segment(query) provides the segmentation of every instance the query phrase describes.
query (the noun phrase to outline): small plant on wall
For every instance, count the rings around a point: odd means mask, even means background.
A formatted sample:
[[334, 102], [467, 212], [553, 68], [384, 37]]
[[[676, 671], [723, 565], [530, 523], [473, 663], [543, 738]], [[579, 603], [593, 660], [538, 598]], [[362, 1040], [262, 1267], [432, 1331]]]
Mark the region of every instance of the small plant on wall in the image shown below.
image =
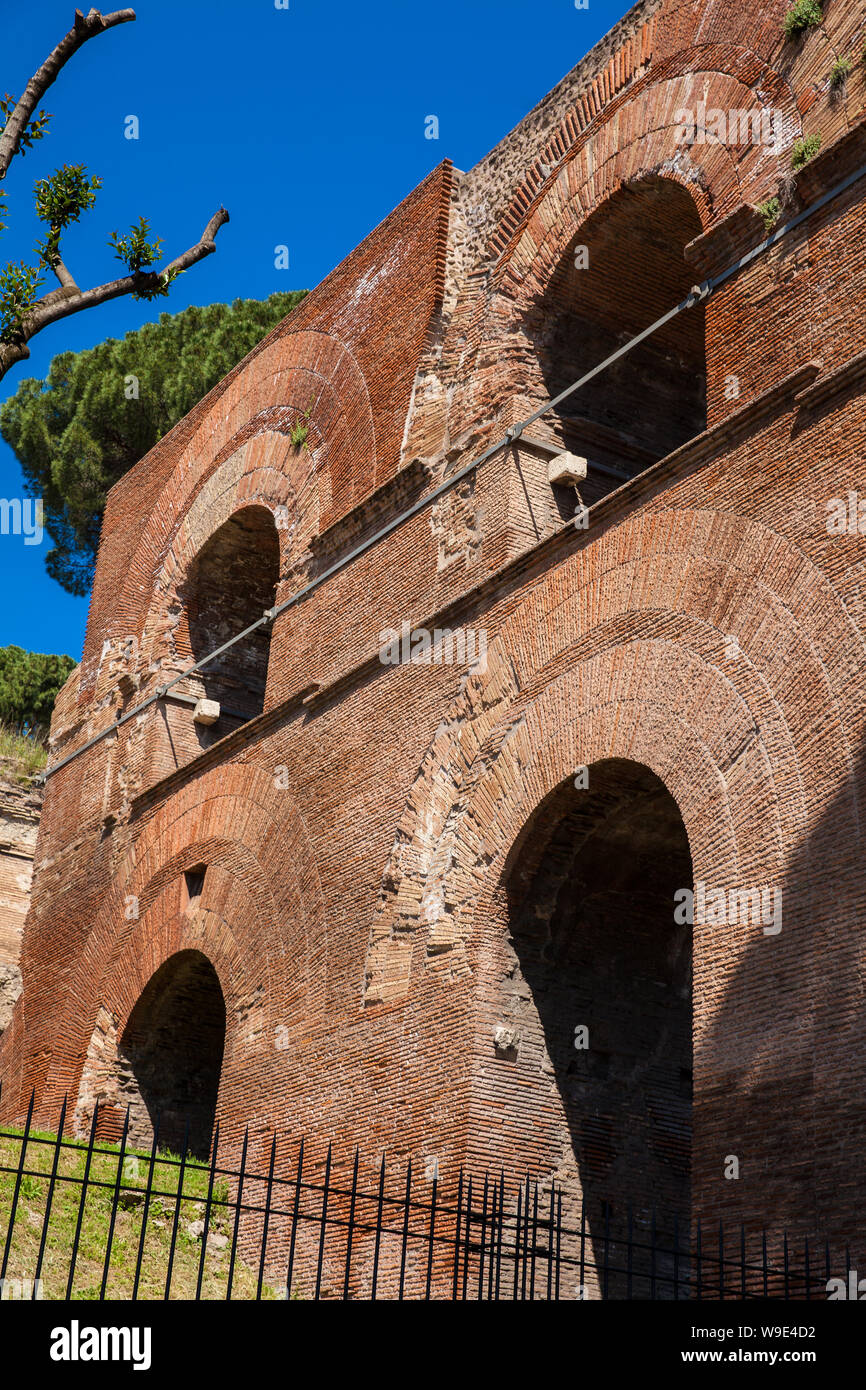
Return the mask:
[[817, 0], [798, 0], [787, 13], [784, 20], [784, 30], [786, 38], [790, 40], [798, 38], [809, 29], [820, 25], [823, 20], [823, 13], [821, 5]]
[[791, 166], [794, 170], [798, 170], [805, 166], [819, 151], [821, 144], [821, 134], [815, 134], [803, 137], [795, 141], [792, 150]]
[[762, 219], [766, 233], [770, 234], [781, 216], [782, 206], [779, 197], [775, 196], [758, 205], [756, 210]]
[[840, 95], [844, 93], [849, 78], [853, 69], [853, 64], [850, 58], [842, 57], [835, 62], [830, 74], [829, 85], [832, 93]]
[[292, 444], [299, 449], [306, 449], [309, 433], [309, 423], [315, 398], [313, 395], [307, 408], [302, 414], [301, 418], [292, 425], [289, 434]]

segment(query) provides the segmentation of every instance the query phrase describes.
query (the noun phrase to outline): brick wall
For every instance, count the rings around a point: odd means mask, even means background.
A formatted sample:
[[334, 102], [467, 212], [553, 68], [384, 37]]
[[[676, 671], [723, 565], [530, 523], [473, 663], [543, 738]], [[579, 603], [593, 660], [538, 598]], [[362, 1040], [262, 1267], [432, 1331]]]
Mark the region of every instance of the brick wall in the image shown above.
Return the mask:
[[[442, 1169], [491, 1163], [563, 1176], [569, 1191], [681, 1204], [691, 1188], [691, 1211], [849, 1238], [854, 1259], [864, 1187], [856, 1159], [865, 1138], [861, 928], [866, 901], [860, 821], [864, 790], [864, 534], [828, 530], [828, 503], [864, 488], [862, 181], [723, 287], [618, 379], [587, 391], [569, 435], [550, 420], [333, 576], [273, 624], [264, 711], [203, 749], [183, 706], [160, 700], [49, 781], [22, 962], [25, 991], [0, 1046], [4, 1115], [18, 1115], [35, 1085], [41, 1123], [55, 1118], [63, 1093], [115, 1103], [122, 1069], [101, 1066], [157, 972], [200, 953], [216, 971], [227, 1014], [217, 1111], [229, 1149], [251, 1121], [251, 1165], [266, 1164], [272, 1136], [306, 1138], [312, 1164], [328, 1146], [439, 1158]], [[111, 494], [80, 684], [62, 696], [53, 728], [56, 758], [84, 742], [179, 669], [186, 579], [202, 546], [244, 506], [280, 515], [278, 602], [320, 574], [510, 427], [582, 353], [570, 326], [577, 295], [583, 331], [610, 342], [758, 243], [765, 231], [754, 206], [782, 190], [795, 211], [866, 161], [866, 94], [861, 66], [840, 96], [827, 87], [834, 54], [863, 48], [864, 5], [833, 3], [822, 27], [793, 45], [780, 38], [785, 7], [709, 3], [641, 7], [473, 172], [437, 171]], [[680, 143], [677, 108], [700, 99], [721, 109], [777, 104], [794, 122], [780, 149]], [[782, 893], [781, 930], [757, 920], [714, 920], [684, 934], [663, 907], [691, 867], [692, 882], [714, 891]], [[382, 631], [404, 625], [484, 632], [482, 665], [381, 663]], [[576, 498], [548, 487], [548, 452], [565, 441], [590, 460], [588, 527], [571, 524]], [[820, 130], [822, 154], [791, 179], [790, 140]], [[308, 450], [292, 449], [286, 432], [308, 405], [313, 381], [319, 393]], [[576, 238], [592, 248], [587, 282], [562, 279]], [[590, 1003], [598, 1007], [586, 1052], [566, 1045]], [[208, 866], [195, 912], [182, 899], [186, 873]], [[623, 483], [591, 466], [616, 459], [627, 465]], [[623, 250], [645, 246], [643, 272]]]
[[41, 794], [12, 781], [0, 783], [0, 1033], [9, 1024], [14, 1004], [21, 991], [21, 974], [19, 964], [23, 927], [29, 904], [33, 857], [38, 828]]

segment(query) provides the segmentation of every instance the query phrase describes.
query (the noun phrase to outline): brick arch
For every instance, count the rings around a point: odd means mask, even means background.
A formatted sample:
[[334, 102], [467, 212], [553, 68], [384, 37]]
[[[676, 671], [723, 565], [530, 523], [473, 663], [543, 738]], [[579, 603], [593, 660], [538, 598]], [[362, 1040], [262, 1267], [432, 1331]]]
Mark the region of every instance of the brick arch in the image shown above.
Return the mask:
[[[229, 1017], [226, 1051], [229, 1089], [250, 1087], [250, 1069], [270, 1038], [268, 1066], [277, 1067], [280, 1055], [273, 1052], [274, 1029], [285, 1028], [289, 1040], [317, 1022], [323, 1009], [328, 972], [327, 927], [317, 867], [302, 819], [289, 792], [275, 786], [274, 777], [256, 767], [237, 765], [212, 770], [176, 794], [144, 826], [122, 863], [77, 965], [75, 990], [60, 1007], [59, 1035], [68, 1039], [63, 1054], [54, 1057], [44, 1086], [44, 1104], [50, 1114], [64, 1093], [77, 1094], [81, 1072], [103, 1010], [120, 1027], [158, 966], [180, 949], [197, 949], [207, 955], [219, 977]], [[199, 911], [189, 917], [183, 906], [183, 870], [201, 863], [209, 865]], [[137, 899], [139, 919], [127, 915]]]
[[268, 431], [240, 447], [211, 474], [196, 493], [155, 578], [151, 601], [143, 625], [139, 664], [142, 683], [139, 693], [164, 682], [167, 674], [179, 672], [192, 661], [186, 632], [184, 586], [197, 555], [221, 527], [245, 508], [259, 506], [273, 513], [280, 551], [276, 602], [280, 601], [297, 581], [296, 568], [318, 528], [319, 509], [317, 479], [304, 457], [285, 436]]
[[622, 183], [665, 165], [665, 175], [691, 185], [700, 180], [706, 190], [701, 200], [696, 199], [705, 229], [747, 197], [755, 197], [777, 170], [776, 159], [758, 149], [744, 148], [740, 156], [716, 143], [694, 146], [687, 161], [677, 143], [676, 110], [705, 100], [709, 108], [763, 109], [774, 105], [790, 122], [792, 137], [801, 131], [802, 122], [790, 84], [749, 49], [732, 50], [731, 45], [708, 44], [673, 55], [599, 110], [584, 104], [570, 113], [518, 187], [491, 238], [491, 251], [499, 255], [500, 269], [514, 257], [529, 231], [540, 245], [552, 218], [566, 205], [578, 210], [578, 220], [588, 215]]
[[[226, 449], [236, 443], [234, 454], [253, 461], [259, 448], [274, 451], [276, 473], [284, 469], [297, 492], [311, 491], [306, 511], [318, 530], [336, 510], [350, 506], [355, 489], [370, 490], [376, 477], [377, 449], [372, 408], [364, 375], [350, 351], [331, 336], [314, 330], [286, 334], [264, 349], [234, 378], [200, 422], [193, 437], [181, 452], [167, 482], [153, 501], [146, 524], [128, 564], [125, 581], [116, 603], [118, 631], [128, 632], [136, 614], [143, 625], [143, 607], [199, 494], [207, 489], [214, 475], [227, 468]], [[309, 408], [310, 450], [297, 456], [309, 477], [300, 478], [298, 466], [290, 463], [291, 446], [285, 430]], [[257, 444], [257, 436], [269, 436], [266, 445]], [[275, 480], [274, 486], [280, 501], [280, 484]], [[275, 423], [274, 407], [282, 408]], [[250, 462], [252, 472], [262, 463]]]
[[[460, 978], [476, 965], [475, 924], [484, 922], [495, 895], [498, 874], [523, 827], [541, 802], [578, 768], [612, 757], [643, 763], [660, 778], [681, 808], [695, 865], [708, 881], [740, 873], [753, 839], [737, 821], [726, 790], [724, 768], [713, 745], [714, 722], [696, 727], [688, 712], [697, 681], [707, 683], [707, 665], [692, 652], [668, 642], [635, 642], [592, 657], [554, 678], [535, 700], [521, 701], [482, 738], [484, 715], [471, 719], [472, 737], [481, 740], [475, 758], [466, 766], [458, 734], [449, 759], [424, 768], [423, 777], [434, 780], [433, 797], [414, 808], [424, 832], [421, 845], [402, 838], [385, 872], [367, 962], [367, 1002], [397, 998], [409, 988], [411, 975], [427, 967]], [[728, 726], [744, 745], [754, 724], [745, 704], [728, 690]], [[765, 749], [761, 749], [761, 796], [775, 809], [781, 801]], [[707, 787], [703, 805], [688, 788], [696, 768], [702, 768]], [[764, 817], [761, 833], [778, 847], [783, 839], [781, 823], [768, 825]], [[633, 692], [618, 695], [628, 665], [633, 666]], [[489, 697], [477, 694], [479, 707]], [[439, 833], [430, 838], [431, 823]]]
[[[669, 518], [661, 539], [656, 518], [645, 516], [571, 557], [556, 588], [542, 584], [506, 624], [488, 649], [488, 673], [472, 678], [439, 727], [410, 792], [383, 879], [368, 945], [364, 998], [369, 1006], [401, 998], [420, 969], [460, 976], [472, 969], [477, 927], [488, 919], [499, 864], [533, 810], [574, 768], [611, 756], [642, 762], [662, 780], [679, 805], [690, 842], [696, 877], [735, 884], [758, 868], [763, 882], [781, 882], [792, 847], [808, 843], [807, 788], [850, 786], [846, 815], [859, 835], [860, 815], [854, 782], [857, 694], [845, 686], [844, 671], [863, 658], [863, 638], [824, 576], [794, 543], [760, 525], [707, 512], [680, 512]], [[796, 597], [807, 589], [815, 594], [815, 608], [805, 612]], [[825, 737], [819, 747], [812, 734], [817, 710], [814, 695]], [[729, 640], [739, 643], [740, 657], [726, 661]], [[694, 768], [704, 768], [697, 793]]]

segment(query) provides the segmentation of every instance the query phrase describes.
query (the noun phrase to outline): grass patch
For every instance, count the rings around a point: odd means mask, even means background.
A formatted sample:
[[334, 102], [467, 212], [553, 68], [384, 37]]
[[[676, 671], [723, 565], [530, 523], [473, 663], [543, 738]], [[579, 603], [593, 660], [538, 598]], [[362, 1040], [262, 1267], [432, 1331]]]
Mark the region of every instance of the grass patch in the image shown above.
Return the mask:
[[797, 0], [785, 16], [783, 24], [786, 38], [790, 40], [797, 38], [809, 29], [820, 25], [823, 21], [823, 12], [819, 0]]
[[757, 205], [756, 210], [764, 222], [765, 230], [769, 236], [781, 216], [782, 207], [781, 200], [775, 196]]
[[0, 762], [7, 764], [3, 769], [14, 781], [22, 785], [27, 783], [44, 768], [47, 762], [47, 750], [45, 746], [35, 734], [26, 733], [0, 722]]
[[292, 443], [298, 449], [306, 448], [309, 435], [309, 423], [315, 401], [315, 393], [314, 393], [306, 410], [301, 413], [301, 418], [293, 424], [289, 432], [289, 436]]
[[821, 146], [821, 137], [819, 133], [797, 139], [794, 143], [792, 149], [791, 165], [794, 170], [798, 170], [805, 166], [818, 152]]
[[832, 91], [837, 92], [843, 91], [853, 70], [853, 64], [851, 59], [847, 57], [841, 57], [834, 64], [831, 70], [829, 82]]
[[[210, 1169], [200, 1162], [188, 1161], [179, 1192], [179, 1168], [168, 1151], [157, 1154], [152, 1185], [153, 1195], [147, 1212], [138, 1297], [147, 1300], [163, 1300], [175, 1211], [180, 1200], [170, 1296], [172, 1300], [194, 1299], [203, 1242], [187, 1228], [204, 1218]], [[92, 1159], [71, 1297], [77, 1300], [96, 1300], [100, 1297], [120, 1147], [101, 1142]], [[86, 1144], [61, 1149], [49, 1220], [41, 1274], [43, 1299], [65, 1300], [72, 1248], [81, 1205], [82, 1187], [58, 1178], [83, 1178], [86, 1159]], [[34, 1276], [43, 1229], [55, 1149], [51, 1143], [33, 1143], [34, 1138], [53, 1141], [55, 1136], [35, 1131], [28, 1142], [6, 1279], [31, 1280]], [[132, 1295], [144, 1214], [144, 1201], [150, 1154], [127, 1149], [111, 1248], [105, 1298], [128, 1300]], [[224, 1299], [226, 1295], [234, 1215], [225, 1205], [229, 1195], [227, 1181], [216, 1179], [214, 1185], [201, 1298]], [[257, 1272], [236, 1255], [231, 1297], [251, 1300], [256, 1294]], [[0, 1176], [0, 1252], [5, 1248], [16, 1173], [1, 1171]], [[21, 1138], [0, 1137], [0, 1164], [15, 1169], [20, 1161]], [[263, 1285], [262, 1298], [272, 1300], [279, 1296], [273, 1288]]]

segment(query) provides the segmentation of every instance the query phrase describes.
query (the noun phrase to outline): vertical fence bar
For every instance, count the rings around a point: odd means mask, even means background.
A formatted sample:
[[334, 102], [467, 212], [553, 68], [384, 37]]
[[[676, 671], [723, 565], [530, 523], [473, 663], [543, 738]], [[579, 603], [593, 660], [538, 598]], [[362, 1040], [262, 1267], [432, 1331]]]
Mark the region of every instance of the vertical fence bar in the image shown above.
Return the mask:
[[809, 1240], [807, 1235], [804, 1241], [804, 1258], [805, 1272], [806, 1302], [811, 1300], [809, 1248]]
[[496, 1252], [495, 1288], [494, 1293], [495, 1301], [499, 1301], [501, 1282], [502, 1245], [505, 1216], [505, 1188], [504, 1169], [502, 1169], [500, 1176], [499, 1214], [497, 1226]]
[[499, 1203], [499, 1180], [494, 1177], [491, 1192], [490, 1229], [490, 1241], [489, 1258], [487, 1262], [487, 1278], [486, 1301], [492, 1301], [494, 1284], [497, 1246]]
[[[105, 1300], [116, 1219], [120, 1195], [125, 1157], [125, 1149], [128, 1132], [131, 1108], [127, 1106], [120, 1144], [115, 1182], [112, 1194], [112, 1199], [102, 1280], [100, 1290], [100, 1301]], [[61, 1134], [63, 1126], [63, 1116], [61, 1116]], [[64, 1098], [64, 1114], [67, 1103]]]
[[263, 1284], [272, 1200], [276, 1145], [276, 1129], [273, 1134], [269, 1162], [261, 1250], [257, 1281], [256, 1300], [260, 1302]]
[[348, 1225], [346, 1258], [343, 1291], [343, 1301], [349, 1301], [349, 1295], [351, 1255], [357, 1191], [359, 1155], [356, 1145], [354, 1161]]
[[457, 1302], [460, 1253], [461, 1219], [462, 1215], [463, 1173], [462, 1166], [459, 1172], [457, 1203], [454, 1240], [454, 1254], [452, 1284], [452, 1300]]
[[741, 1222], [740, 1235], [740, 1254], [741, 1276], [741, 1296], [744, 1300], [747, 1295], [746, 1247], [744, 1226]]
[[719, 1254], [719, 1297], [720, 1301], [724, 1301], [725, 1297], [724, 1269], [724, 1242], [723, 1223], [721, 1218], [719, 1221], [718, 1240]]
[[409, 1224], [410, 1217], [412, 1162], [410, 1157], [407, 1164], [407, 1170], [404, 1217], [401, 1247], [401, 1253], [398, 1302], [403, 1300]]
[[317, 1273], [314, 1300], [319, 1302], [321, 1287], [325, 1239], [327, 1226], [327, 1213], [332, 1155], [332, 1146], [329, 1141], [324, 1179], [322, 1209], [320, 1217], [320, 1237], [317, 1261]]
[[548, 1302], [552, 1300], [553, 1272], [555, 1217], [555, 1184], [551, 1183], [548, 1223], [549, 1236], [548, 1241], [548, 1261], [546, 1293]]
[[698, 1218], [697, 1225], [697, 1248], [696, 1252], [697, 1266], [697, 1301], [702, 1300], [702, 1231], [700, 1218]]
[[674, 1218], [674, 1301], [679, 1301], [679, 1294], [678, 1290], [679, 1282], [679, 1258], [680, 1254], [679, 1227], [678, 1213], [675, 1213]]
[[188, 1154], [189, 1134], [190, 1123], [187, 1117], [177, 1185], [175, 1205], [172, 1222], [172, 1230], [166, 1276], [164, 1300], [169, 1302], [170, 1296], [170, 1290], [184, 1188], [186, 1163]]
[[562, 1198], [561, 1189], [557, 1193], [557, 1227], [556, 1252], [555, 1301], [559, 1301], [560, 1295], [561, 1240], [562, 1228]]
[[57, 1136], [54, 1148], [51, 1171], [38, 1253], [31, 1298], [35, 1299], [41, 1272], [45, 1249], [60, 1155], [63, 1144], [63, 1135], [68, 1096], [64, 1095], [60, 1117]]
[[499, 1257], [499, 1244], [500, 1222], [502, 1195], [499, 1177], [494, 1177], [492, 1181], [491, 1198], [489, 1257], [487, 1263], [487, 1281], [485, 1299], [489, 1302], [494, 1301], [496, 1288], [497, 1270], [497, 1264]]
[[482, 1300], [485, 1256], [485, 1249], [487, 1226], [488, 1192], [488, 1174], [485, 1172], [482, 1207], [480, 1241], [480, 1249], [477, 1294], [477, 1301]]
[[526, 1302], [529, 1242], [530, 1202], [530, 1181], [528, 1170], [526, 1176], [526, 1185], [524, 1205], [523, 1234], [521, 1256], [521, 1300]]
[[518, 1188], [518, 1192], [515, 1219], [514, 1246], [514, 1267], [513, 1290], [513, 1301], [517, 1301], [519, 1281], [519, 1258], [522, 1204], [522, 1196], [523, 1188], [521, 1183]]
[[586, 1291], [586, 1261], [585, 1257], [586, 1249], [586, 1217], [585, 1206], [586, 1202], [585, 1195], [582, 1194], [581, 1199], [580, 1255], [580, 1279], [581, 1299]]
[[[633, 1267], [633, 1211], [630, 1202], [627, 1209], [627, 1301], [632, 1301]], [[675, 1268], [674, 1299], [676, 1299], [676, 1254], [675, 1257]]]
[[383, 1152], [380, 1168], [376, 1225], [376, 1231], [372, 1280], [372, 1300], [375, 1300], [376, 1296], [382, 1229], [382, 1221], [385, 1181], [385, 1156]]
[[434, 1176], [432, 1180], [432, 1186], [429, 1229], [428, 1234], [428, 1256], [425, 1287], [425, 1301], [429, 1301], [431, 1297], [431, 1288], [434, 1251], [436, 1210], [438, 1183], [438, 1177]]
[[[846, 1243], [845, 1251], [846, 1259], [846, 1277], [845, 1281], [846, 1289], [846, 1297], [850, 1295], [851, 1284], [850, 1273], [851, 1273], [850, 1250], [848, 1244]], [[855, 1288], [855, 1296], [858, 1292]]]
[[202, 1236], [202, 1246], [198, 1272], [195, 1299], [199, 1301], [201, 1296], [209, 1230], [210, 1213], [211, 1209], [219, 1139], [219, 1124], [217, 1123], [214, 1134], [211, 1159], [209, 1170], [208, 1187], [205, 1206], [204, 1225]]
[[[303, 1136], [300, 1142], [296, 1175], [289, 1254], [287, 1266], [286, 1281], [286, 1299], [291, 1300], [291, 1287], [299, 1213], [302, 1179], [304, 1148]], [[374, 1270], [374, 1298], [375, 1296], [375, 1268]]]
[[784, 1231], [783, 1236], [784, 1281], [784, 1301], [790, 1301], [789, 1278], [789, 1255], [787, 1231]]
[[18, 1166], [14, 1187], [9, 1222], [6, 1237], [2, 1266], [0, 1270], [0, 1281], [5, 1279], [11, 1247], [20, 1189], [25, 1163], [26, 1149], [29, 1138], [35, 1099], [35, 1087], [31, 1092]]
[[160, 1116], [158, 1111], [154, 1128], [143, 1209], [132, 1297], [132, 1302], [137, 1300], [140, 1277], [144, 1248], [147, 1232], [147, 1219], [151, 1195], [159, 1132]]
[[604, 1201], [603, 1205], [604, 1217], [604, 1244], [603, 1242], [604, 1257], [603, 1292], [602, 1297], [606, 1301], [608, 1297], [609, 1283], [609, 1255], [610, 1233], [610, 1203]]
[[468, 1181], [464, 1231], [463, 1264], [461, 1298], [464, 1302], [467, 1298], [468, 1263], [469, 1258], [471, 1238], [471, 1229], [473, 1217], [472, 1204], [472, 1179], [471, 1174]]
[[236, 1256], [240, 1217], [242, 1204], [249, 1131], [248, 1124], [245, 1128], [237, 1193], [236, 1198], [230, 1257], [226, 1291], [226, 1301], [231, 1301], [231, 1293]]
[[762, 1231], [762, 1260], [763, 1282], [763, 1294], [766, 1299], [768, 1293], [768, 1267], [767, 1246], [766, 1231]]
[[534, 1185], [531, 1245], [530, 1256], [530, 1279], [529, 1283], [530, 1293], [530, 1301], [534, 1301], [535, 1295], [535, 1286], [536, 1264], [538, 1217], [538, 1185], [537, 1180]]
[[73, 1283], [87, 1194], [87, 1189], [95, 1140], [99, 1102], [95, 1101], [90, 1132], [77, 1219], [70, 1261], [70, 1266], [66, 1292], [66, 1301], [71, 1300]]

